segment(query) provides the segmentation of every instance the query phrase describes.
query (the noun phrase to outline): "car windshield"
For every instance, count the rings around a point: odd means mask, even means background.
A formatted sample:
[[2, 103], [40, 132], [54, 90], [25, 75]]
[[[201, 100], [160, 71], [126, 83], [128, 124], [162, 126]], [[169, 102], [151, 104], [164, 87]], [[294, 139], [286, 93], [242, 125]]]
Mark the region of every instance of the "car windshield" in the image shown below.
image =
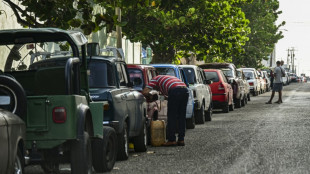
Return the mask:
[[244, 71], [244, 74], [247, 79], [254, 79], [254, 73], [250, 71]]
[[89, 64], [89, 84], [90, 88], [100, 88], [111, 87], [116, 86], [116, 82], [114, 72], [111, 64], [107, 63], [108, 62], [92, 60]]
[[134, 89], [139, 91], [143, 90], [144, 84], [143, 75], [142, 71], [138, 69], [128, 68], [128, 70], [130, 77], [130, 81], [132, 81], [134, 86], [133, 87]]
[[187, 82], [190, 84], [195, 84], [196, 83], [195, 70], [192, 68], [183, 68], [187, 79]]
[[176, 78], [176, 74], [174, 69], [172, 68], [158, 67], [156, 67], [156, 69], [158, 73], [158, 75], [166, 75], [175, 76]]
[[219, 78], [217, 72], [205, 72], [206, 77], [207, 79], [212, 81], [215, 82], [219, 82]]
[[225, 76], [230, 77], [234, 77], [234, 75], [231, 69], [221, 69]]
[[67, 41], [61, 42], [44, 42], [36, 43], [16, 44], [0, 45], [0, 51], [1, 55], [0, 64], [0, 69], [4, 71], [23, 71], [37, 68], [36, 64], [40, 64], [38, 63], [45, 60], [58, 59], [67, 59], [72, 57], [71, 47]]

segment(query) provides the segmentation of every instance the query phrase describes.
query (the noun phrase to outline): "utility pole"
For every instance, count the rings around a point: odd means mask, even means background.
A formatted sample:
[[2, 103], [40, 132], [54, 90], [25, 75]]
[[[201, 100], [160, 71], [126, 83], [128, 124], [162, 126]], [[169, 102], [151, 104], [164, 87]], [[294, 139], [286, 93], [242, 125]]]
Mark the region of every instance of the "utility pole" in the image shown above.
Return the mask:
[[[116, 26], [117, 40], [117, 48], [122, 48], [122, 30], [120, 26], [118, 25]], [[115, 14], [118, 15], [118, 21], [120, 24], [121, 20], [121, 11], [120, 7], [115, 7]]]
[[290, 49], [288, 47], [287, 52], [288, 52], [287, 57], [287, 66], [289, 67], [287, 67], [290, 71], [290, 63], [289, 59], [290, 53], [289, 55]]

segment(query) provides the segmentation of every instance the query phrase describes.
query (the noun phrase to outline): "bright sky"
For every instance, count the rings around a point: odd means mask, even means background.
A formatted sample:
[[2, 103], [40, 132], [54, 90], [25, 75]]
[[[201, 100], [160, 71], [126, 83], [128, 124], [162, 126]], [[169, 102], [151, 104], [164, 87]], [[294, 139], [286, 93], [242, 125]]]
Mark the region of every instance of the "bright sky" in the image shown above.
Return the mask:
[[281, 30], [284, 34], [284, 38], [280, 40], [276, 46], [276, 60], [284, 60], [286, 65], [287, 59], [287, 49], [293, 47], [298, 50], [295, 53], [295, 59], [296, 57], [295, 65], [297, 65], [297, 72], [299, 76], [302, 73], [306, 73], [306, 75], [310, 76], [310, 47], [309, 43], [310, 39], [310, 9], [309, 11], [310, 4], [310, 0], [279, 0], [280, 4], [280, 9], [282, 12], [278, 19], [278, 24], [282, 21], [286, 21], [286, 25], [281, 28]]

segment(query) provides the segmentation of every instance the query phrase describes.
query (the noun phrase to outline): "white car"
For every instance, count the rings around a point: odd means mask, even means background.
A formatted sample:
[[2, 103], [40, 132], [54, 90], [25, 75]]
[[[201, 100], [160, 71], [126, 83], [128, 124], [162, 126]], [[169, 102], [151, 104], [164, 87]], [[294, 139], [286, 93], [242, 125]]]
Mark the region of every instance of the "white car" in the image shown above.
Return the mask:
[[180, 65], [185, 73], [190, 88], [193, 92], [194, 98], [194, 103], [195, 119], [197, 124], [202, 124], [206, 121], [211, 121], [212, 111], [212, 93], [210, 87], [205, 83], [207, 83], [205, 75], [202, 69], [197, 66], [193, 65]]
[[244, 73], [248, 83], [249, 83], [251, 94], [252, 92], [253, 96], [257, 96], [261, 90], [261, 84], [258, 74], [257, 70], [254, 68], [240, 68], [242, 69]]

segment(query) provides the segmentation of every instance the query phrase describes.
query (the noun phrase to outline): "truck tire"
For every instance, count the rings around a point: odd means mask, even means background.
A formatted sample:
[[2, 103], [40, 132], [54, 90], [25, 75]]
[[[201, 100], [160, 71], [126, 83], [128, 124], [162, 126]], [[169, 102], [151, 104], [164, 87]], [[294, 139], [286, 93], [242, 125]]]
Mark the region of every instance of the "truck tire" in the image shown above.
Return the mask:
[[5, 75], [0, 75], [0, 96], [6, 96], [10, 97], [10, 103], [7, 105], [1, 104], [0, 102], [0, 108], [10, 111], [15, 114], [17, 115], [24, 120], [26, 119], [27, 111], [27, 106], [26, 95], [24, 90], [20, 83], [11, 77], [9, 77]]
[[147, 127], [145, 121], [145, 119], [143, 119], [143, 126], [138, 136], [134, 138], [133, 145], [134, 143], [134, 148], [135, 152], [145, 152], [147, 149]]
[[207, 121], [211, 121], [212, 120], [213, 108], [212, 102], [211, 102], [208, 109], [205, 114], [205, 120]]
[[194, 115], [196, 116], [197, 115], [196, 119], [195, 117], [196, 122], [194, 123], [199, 124], [204, 124], [205, 122], [205, 118], [204, 105], [201, 105], [201, 108], [195, 112], [198, 113]]
[[97, 139], [93, 140], [92, 145], [92, 152], [93, 166], [96, 172], [99, 173], [111, 171], [113, 168], [116, 160], [117, 152], [117, 138], [115, 130], [111, 127], [103, 126], [103, 139]]
[[123, 128], [122, 133], [117, 136], [118, 140], [118, 147], [117, 156], [117, 160], [127, 160], [129, 156], [129, 140], [128, 133], [127, 124], [125, 121], [124, 124]]
[[22, 154], [20, 149], [18, 148], [16, 153], [14, 167], [14, 174], [24, 174], [24, 168], [25, 164], [23, 155]]
[[186, 129], [194, 129], [195, 127], [195, 117], [193, 114], [191, 118], [187, 118], [186, 121]]
[[91, 158], [92, 153], [91, 146], [91, 142], [89, 136], [89, 134], [85, 131], [82, 139], [78, 140], [73, 140], [73, 142], [71, 144], [71, 150], [70, 154], [71, 162], [71, 173], [74, 174], [91, 174], [92, 172], [92, 156]]

